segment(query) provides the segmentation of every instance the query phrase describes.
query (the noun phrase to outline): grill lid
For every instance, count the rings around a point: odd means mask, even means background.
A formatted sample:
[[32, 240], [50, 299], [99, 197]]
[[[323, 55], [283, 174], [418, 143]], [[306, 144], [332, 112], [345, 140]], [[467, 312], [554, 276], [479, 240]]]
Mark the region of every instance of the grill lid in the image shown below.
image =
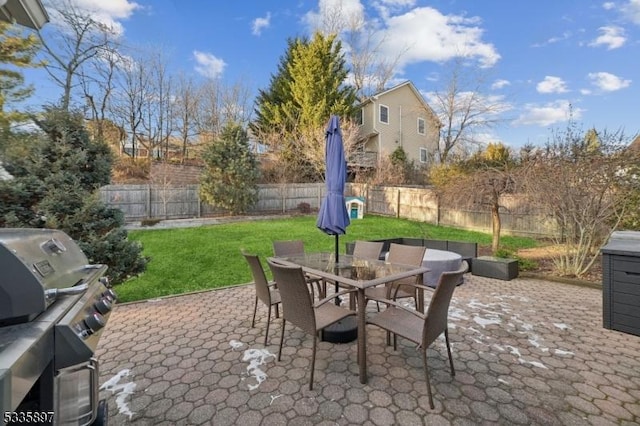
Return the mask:
[[88, 260], [80, 248], [68, 235], [61, 231], [48, 229], [9, 228], [0, 230], [0, 302], [0, 321], [25, 317], [28, 321], [45, 310], [60, 294], [81, 292], [86, 288], [85, 284], [101, 265], [88, 265]]

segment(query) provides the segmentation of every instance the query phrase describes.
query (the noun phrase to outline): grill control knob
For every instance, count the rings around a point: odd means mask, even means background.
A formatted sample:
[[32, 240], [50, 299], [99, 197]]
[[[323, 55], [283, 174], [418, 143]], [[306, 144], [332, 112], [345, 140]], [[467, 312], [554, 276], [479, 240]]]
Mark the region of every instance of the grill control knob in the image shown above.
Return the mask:
[[111, 289], [108, 289], [102, 293], [102, 296], [108, 299], [112, 302], [116, 300], [117, 298], [117, 296], [115, 292]]
[[100, 313], [96, 312], [91, 315], [87, 316], [84, 321], [88, 328], [91, 332], [95, 332], [104, 327], [105, 323], [104, 317]]
[[107, 297], [103, 297], [94, 304], [94, 307], [98, 313], [104, 315], [111, 311], [112, 307], [111, 300]]

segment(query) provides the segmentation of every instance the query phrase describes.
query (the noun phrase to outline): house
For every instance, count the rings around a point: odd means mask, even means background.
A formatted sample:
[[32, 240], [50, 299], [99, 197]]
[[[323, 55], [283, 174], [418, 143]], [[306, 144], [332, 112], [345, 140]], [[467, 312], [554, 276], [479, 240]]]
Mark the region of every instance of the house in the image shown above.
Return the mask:
[[372, 96], [361, 103], [359, 113], [355, 116], [360, 126], [360, 135], [361, 142], [358, 150], [350, 159], [351, 164], [366, 167], [374, 167], [380, 159], [388, 157], [399, 147], [403, 148], [409, 161], [414, 161], [416, 165], [426, 165], [430, 163], [439, 143], [440, 131], [442, 124], [434, 112], [414, 85], [409, 80]]

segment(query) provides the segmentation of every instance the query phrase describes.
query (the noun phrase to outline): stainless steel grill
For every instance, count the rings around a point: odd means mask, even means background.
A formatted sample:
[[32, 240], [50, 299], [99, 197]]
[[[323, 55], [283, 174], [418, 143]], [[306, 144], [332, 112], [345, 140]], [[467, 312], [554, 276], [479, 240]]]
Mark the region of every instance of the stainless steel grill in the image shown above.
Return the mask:
[[[0, 419], [0, 425], [11, 424], [12, 420], [26, 419], [26, 413], [37, 413], [37, 421], [32, 423], [63, 425], [87, 425], [97, 422], [106, 423], [106, 403], [98, 401], [98, 361], [93, 357], [102, 331], [117, 296], [109, 287], [105, 275], [107, 267], [103, 265], [91, 265], [78, 245], [65, 233], [55, 230], [33, 229], [0, 229], [0, 413], [13, 413]], [[45, 418], [41, 413], [53, 413]]]

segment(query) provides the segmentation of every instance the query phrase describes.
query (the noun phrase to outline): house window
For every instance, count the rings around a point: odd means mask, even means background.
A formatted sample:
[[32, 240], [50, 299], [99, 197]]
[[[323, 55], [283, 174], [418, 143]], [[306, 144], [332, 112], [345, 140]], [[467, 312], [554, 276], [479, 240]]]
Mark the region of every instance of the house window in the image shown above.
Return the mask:
[[380, 105], [379, 108], [379, 122], [389, 124], [389, 109], [388, 107], [384, 105]]
[[364, 123], [364, 111], [361, 107], [355, 114], [354, 118], [357, 125], [362, 126]]
[[418, 118], [417, 121], [417, 130], [418, 134], [423, 135], [425, 134], [425, 120], [422, 118]]
[[427, 163], [428, 161], [428, 153], [426, 148], [420, 148], [420, 162], [423, 163]]

